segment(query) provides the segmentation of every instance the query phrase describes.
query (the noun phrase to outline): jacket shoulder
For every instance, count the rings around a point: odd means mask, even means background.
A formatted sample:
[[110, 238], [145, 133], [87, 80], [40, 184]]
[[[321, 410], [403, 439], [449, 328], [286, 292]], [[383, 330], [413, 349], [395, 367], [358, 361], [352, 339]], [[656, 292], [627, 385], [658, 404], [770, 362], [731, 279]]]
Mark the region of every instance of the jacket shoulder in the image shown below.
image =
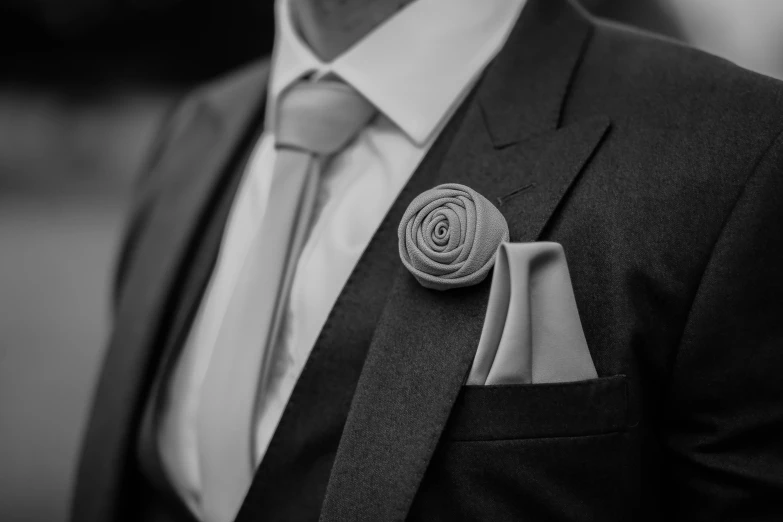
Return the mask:
[[243, 100], [250, 100], [255, 99], [258, 93], [265, 91], [270, 71], [270, 61], [267, 57], [253, 62], [238, 69], [229, 72], [215, 79], [196, 88], [189, 97], [195, 100], [205, 102], [219, 110], [238, 99]]
[[783, 82], [748, 70], [726, 60], [676, 41], [601, 19], [594, 19], [594, 30], [579, 73], [584, 96], [590, 96], [593, 104], [611, 112], [633, 115], [654, 124], [682, 128], [704, 125], [727, 126], [756, 133], [763, 132], [778, 133], [783, 126]]
[[161, 121], [149, 147], [146, 160], [140, 172], [137, 187], [137, 193], [149, 179], [150, 175], [155, 172], [155, 168], [179, 136], [183, 134], [196, 116], [205, 111], [213, 116], [236, 109], [238, 105], [246, 104], [248, 109], [258, 99], [258, 95], [265, 90], [269, 75], [270, 63], [268, 59], [261, 59], [238, 69], [229, 72], [193, 88], [176, 101]]
[[167, 170], [164, 166], [167, 158], [176, 152], [178, 141], [199, 116], [215, 117], [227, 112], [249, 110], [266, 88], [269, 74], [269, 59], [262, 59], [196, 87], [173, 104], [167, 113], [162, 119], [147, 151], [146, 157], [135, 181], [135, 185], [131, 195], [129, 214], [117, 258], [114, 277], [114, 301], [118, 301], [135, 244], [145, 231], [150, 212], [158, 202], [161, 186], [166, 183]]

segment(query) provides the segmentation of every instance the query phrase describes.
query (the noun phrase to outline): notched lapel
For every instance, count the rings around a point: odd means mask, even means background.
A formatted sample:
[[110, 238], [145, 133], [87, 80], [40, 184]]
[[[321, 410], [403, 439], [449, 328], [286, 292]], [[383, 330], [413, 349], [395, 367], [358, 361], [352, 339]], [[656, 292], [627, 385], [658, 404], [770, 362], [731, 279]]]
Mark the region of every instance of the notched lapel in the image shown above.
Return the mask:
[[[425, 289], [401, 268], [369, 349], [336, 456], [321, 513], [321, 521], [367, 520], [384, 521], [403, 520], [407, 515], [473, 359], [478, 344], [489, 295], [491, 277], [472, 287], [442, 292]], [[505, 47], [487, 70], [466, 113], [465, 120], [432, 186], [447, 182], [466, 184], [495, 203], [501, 198], [500, 210], [508, 220], [512, 241], [536, 241], [608, 129], [609, 118], [599, 117], [560, 127], [562, 110], [569, 84], [587, 43], [592, 27], [580, 9], [565, 0], [529, 0]]]
[[121, 298], [118, 304], [116, 321], [97, 388], [92, 414], [85, 438], [74, 500], [73, 520], [96, 521], [113, 519], [122, 493], [122, 483], [146, 394], [155, 372], [151, 371], [160, 356], [160, 336], [173, 291], [179, 280], [192, 240], [208, 213], [210, 202], [214, 200], [230, 160], [247, 129], [261, 112], [267, 73], [266, 64], [256, 64], [250, 72], [216, 87], [206, 88], [189, 99], [176, 114], [171, 137], [160, 159], [146, 178], [144, 192], [155, 201], [145, 222], [145, 228], [134, 248]]
[[610, 119], [604, 116], [598, 116], [568, 126], [553, 132], [538, 136], [528, 141], [501, 151], [492, 157], [494, 165], [488, 167], [505, 173], [505, 182], [498, 185], [499, 191], [513, 182], [514, 188], [493, 199], [508, 222], [511, 241], [516, 242], [533, 241], [537, 239], [587, 162], [610, 128]]
[[[472, 362], [479, 341], [489, 294], [491, 276], [477, 286], [440, 292], [424, 288], [405, 270], [401, 269], [369, 350], [334, 465], [321, 520], [400, 520], [405, 518]], [[531, 187], [507, 198], [500, 207], [509, 224], [512, 241], [535, 241], [609, 128], [608, 117], [592, 118], [499, 150], [493, 147], [477, 121], [478, 113], [475, 109], [467, 115], [465, 126], [453, 148], [439, 175], [439, 183], [448, 180], [469, 185], [493, 201], [526, 186]]]
[[133, 442], [134, 429], [142, 406], [140, 399], [149, 383], [157, 351], [152, 349], [166, 308], [165, 304], [192, 232], [192, 228], [214, 181], [213, 177], [198, 179], [194, 177], [189, 184], [182, 179], [194, 165], [193, 151], [208, 151], [217, 131], [212, 121], [206, 117], [201, 106], [190, 108], [188, 128], [172, 142], [171, 149], [156, 167], [156, 171], [167, 174], [164, 181], [151, 172], [145, 189], [156, 200], [146, 221], [144, 231], [134, 248], [116, 313], [116, 320], [101, 373], [85, 440], [74, 505], [74, 519], [92, 521], [112, 519], [121, 495], [125, 467]]

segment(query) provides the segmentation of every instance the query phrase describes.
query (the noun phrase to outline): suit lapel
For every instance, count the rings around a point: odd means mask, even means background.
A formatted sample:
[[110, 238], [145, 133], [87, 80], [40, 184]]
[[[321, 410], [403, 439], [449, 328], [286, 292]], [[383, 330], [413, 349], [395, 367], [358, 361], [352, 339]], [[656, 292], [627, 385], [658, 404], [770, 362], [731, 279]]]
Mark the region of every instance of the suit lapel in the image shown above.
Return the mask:
[[[483, 323], [491, 279], [472, 287], [442, 292], [425, 289], [401, 268], [367, 355], [333, 467], [320, 520], [402, 520], [406, 516], [473, 359]], [[452, 182], [467, 184], [497, 204], [509, 223], [512, 241], [534, 241], [545, 231], [547, 223], [609, 127], [609, 120], [601, 116], [559, 128], [561, 110], [568, 85], [589, 34], [590, 23], [566, 1], [530, 0], [503, 51], [489, 68], [477, 90], [475, 101], [468, 106], [465, 120], [433, 184]]]
[[[139, 442], [137, 446], [139, 461], [148, 478], [162, 491], [174, 492], [165, 476], [156, 441], [162, 395], [161, 388], [168, 378], [179, 353], [184, 344], [215, 265], [224, 230], [248, 161], [254, 150], [253, 144], [257, 142], [263, 129], [264, 110], [253, 111], [251, 105], [258, 102], [266, 91], [266, 69], [255, 70], [232, 90], [217, 91], [210, 93], [207, 103], [230, 130], [230, 134], [241, 141], [225, 152], [230, 153], [231, 163], [215, 172], [223, 175], [218, 182], [220, 186], [215, 192], [204, 215], [209, 218], [202, 222], [186, 256], [187, 260], [180, 275], [186, 283], [176, 293], [175, 301], [170, 306], [172, 313], [166, 322], [167, 326], [165, 341], [161, 345], [161, 356], [150, 391], [144, 395], [154, 400], [146, 402], [139, 432]], [[249, 124], [242, 121], [242, 115], [250, 116], [256, 120]], [[248, 129], [243, 136], [237, 137], [235, 132], [242, 132], [242, 128]]]
[[141, 414], [161, 353], [162, 342], [170, 333], [168, 326], [172, 318], [173, 304], [182, 287], [183, 276], [199, 242], [194, 240], [205, 226], [218, 199], [231, 177], [229, 168], [237, 150], [245, 143], [248, 130], [261, 121], [267, 70], [266, 64], [258, 64], [245, 73], [241, 81], [226, 82], [231, 88], [217, 87], [191, 97], [177, 113], [165, 153], [148, 175], [145, 193], [157, 199], [145, 223], [145, 230], [134, 249], [117, 311], [115, 327], [101, 373], [83, 448], [74, 502], [74, 520], [94, 521], [114, 519], [118, 510]]

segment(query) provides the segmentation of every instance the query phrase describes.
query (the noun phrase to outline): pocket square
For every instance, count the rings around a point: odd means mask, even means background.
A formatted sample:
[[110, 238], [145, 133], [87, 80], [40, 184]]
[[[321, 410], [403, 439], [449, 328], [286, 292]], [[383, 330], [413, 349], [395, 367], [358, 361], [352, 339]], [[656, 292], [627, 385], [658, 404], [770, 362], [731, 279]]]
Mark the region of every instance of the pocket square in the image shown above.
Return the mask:
[[597, 375], [581, 325], [563, 248], [560, 244], [551, 242], [503, 243], [498, 249], [486, 315], [478, 348], [466, 384], [471, 385], [519, 384], [565, 382], [594, 379]]

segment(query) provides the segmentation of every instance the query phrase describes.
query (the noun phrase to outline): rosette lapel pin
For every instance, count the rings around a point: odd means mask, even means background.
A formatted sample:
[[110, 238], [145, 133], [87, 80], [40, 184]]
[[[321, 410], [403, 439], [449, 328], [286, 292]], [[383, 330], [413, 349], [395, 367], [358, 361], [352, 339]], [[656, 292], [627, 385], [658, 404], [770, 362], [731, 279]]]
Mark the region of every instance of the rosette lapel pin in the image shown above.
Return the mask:
[[461, 184], [443, 184], [422, 193], [411, 202], [402, 219], [398, 231], [400, 256], [403, 263], [421, 285], [430, 289], [445, 290], [478, 284], [484, 280], [494, 264], [497, 250], [501, 243], [509, 241], [508, 225], [499, 210], [484, 197], [472, 189]]

